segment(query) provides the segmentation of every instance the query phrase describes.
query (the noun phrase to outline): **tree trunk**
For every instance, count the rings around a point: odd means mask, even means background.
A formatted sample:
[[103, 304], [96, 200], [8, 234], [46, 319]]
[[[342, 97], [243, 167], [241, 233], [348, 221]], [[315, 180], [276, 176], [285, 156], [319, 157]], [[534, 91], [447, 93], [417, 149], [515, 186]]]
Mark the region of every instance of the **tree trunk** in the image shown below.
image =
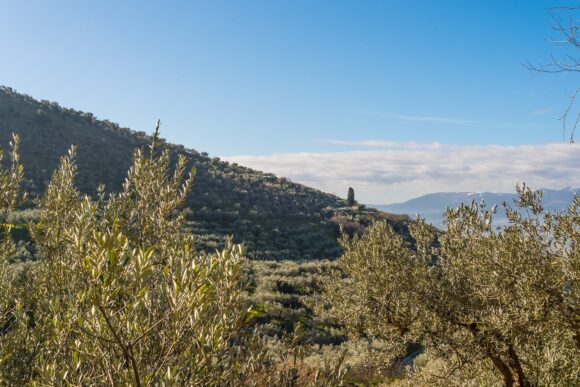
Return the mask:
[[[496, 368], [501, 373], [506, 387], [530, 387], [531, 385], [525, 376], [519, 359], [511, 343], [507, 346], [508, 350], [506, 356], [506, 360], [502, 359], [502, 357], [495, 348], [479, 329], [475, 323], [467, 325], [468, 329], [479, 342], [486, 355], [492, 362]], [[502, 338], [496, 337], [498, 339], [505, 342], [506, 340], [501, 340]]]

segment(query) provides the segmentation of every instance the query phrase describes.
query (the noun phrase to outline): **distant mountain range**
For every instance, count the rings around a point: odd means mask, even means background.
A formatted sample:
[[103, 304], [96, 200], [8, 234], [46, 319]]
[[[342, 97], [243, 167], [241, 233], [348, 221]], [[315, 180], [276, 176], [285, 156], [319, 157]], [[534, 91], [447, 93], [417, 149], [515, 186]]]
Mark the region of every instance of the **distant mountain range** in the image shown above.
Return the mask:
[[[428, 222], [439, 228], [443, 228], [443, 214], [446, 208], [450, 207], [452, 208], [457, 207], [462, 203], [469, 204], [473, 201], [480, 203], [483, 199], [489, 208], [494, 205], [498, 205], [498, 210], [493, 222], [498, 225], [506, 224], [507, 220], [502, 205], [504, 203], [513, 204], [516, 197], [516, 193], [474, 192], [441, 192], [421, 196], [402, 203], [383, 205], [369, 205], [380, 210], [397, 214], [406, 214], [413, 217], [418, 214], [424, 218]], [[568, 207], [571, 203], [575, 193], [580, 194], [580, 188], [576, 187], [568, 187], [560, 190], [548, 189], [542, 189], [543, 193], [542, 203], [544, 208], [551, 211], [556, 210], [562, 210]]]

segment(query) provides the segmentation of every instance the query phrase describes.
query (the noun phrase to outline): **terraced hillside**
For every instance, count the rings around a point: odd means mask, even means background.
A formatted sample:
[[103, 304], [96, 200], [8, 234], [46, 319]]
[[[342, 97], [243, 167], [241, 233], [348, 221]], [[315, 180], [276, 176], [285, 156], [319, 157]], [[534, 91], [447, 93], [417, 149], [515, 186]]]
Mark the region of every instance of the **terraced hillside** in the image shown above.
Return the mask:
[[[357, 223], [359, 217], [379, 216], [378, 212], [361, 208], [347, 210], [348, 216], [344, 216], [345, 201], [337, 197], [276, 176], [225, 162], [184, 146], [163, 143], [176, 155], [182, 153], [197, 170], [196, 180], [187, 206], [191, 211], [191, 225], [198, 237], [201, 248], [211, 249], [221, 243], [227, 235], [234, 235], [236, 241], [247, 243], [250, 257], [262, 259], [304, 259], [336, 256], [340, 252], [336, 240], [337, 222]], [[92, 114], [65, 108], [54, 102], [37, 100], [7, 87], [0, 87], [0, 146], [6, 149], [12, 132], [17, 132], [22, 140], [21, 152], [27, 181], [25, 187], [33, 196], [42, 192], [63, 154], [73, 144], [78, 145], [78, 187], [83, 193], [94, 194], [98, 185], [104, 183], [108, 191], [115, 191], [121, 186], [131, 162], [134, 149], [147, 145], [150, 138], [146, 133], [133, 131], [107, 120], [98, 120]]]

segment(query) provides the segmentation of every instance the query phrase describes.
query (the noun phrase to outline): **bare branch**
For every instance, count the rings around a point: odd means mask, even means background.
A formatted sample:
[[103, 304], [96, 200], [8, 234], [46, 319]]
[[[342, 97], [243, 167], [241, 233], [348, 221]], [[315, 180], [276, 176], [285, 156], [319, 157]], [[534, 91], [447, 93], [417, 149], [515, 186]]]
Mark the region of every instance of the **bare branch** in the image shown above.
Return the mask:
[[[574, 17], [573, 12], [580, 12], [580, 6], [563, 6], [549, 8], [553, 21], [550, 25], [551, 29], [559, 34], [560, 39], [550, 39], [553, 44], [559, 48], [563, 48], [567, 47], [574, 50], [573, 54], [569, 52], [563, 54], [560, 58], [550, 55], [550, 62], [544, 65], [537, 66], [528, 62], [524, 65], [527, 69], [535, 72], [548, 73], [552, 74], [557, 73], [573, 73], [580, 72], [580, 58], [575, 50], [580, 48], [580, 19]], [[563, 123], [563, 128], [562, 137], [564, 142], [574, 143], [574, 138], [575, 130], [580, 120], [580, 111], [576, 116], [571, 127], [567, 127], [571, 122], [569, 117], [574, 109], [577, 96], [580, 90], [578, 88], [570, 98], [570, 101], [564, 113], [560, 119]], [[569, 128], [570, 135], [569, 139], [565, 136]]]
[[[563, 122], [563, 132], [562, 134], [564, 143], [566, 140], [566, 133], [568, 118], [574, 105], [577, 96], [580, 91], [580, 88], [577, 88], [574, 93], [570, 98], [570, 101], [564, 113], [560, 118]], [[574, 135], [575, 129], [578, 124], [580, 115], [577, 116], [571, 131], [570, 139], [569, 140], [570, 144], [574, 143]]]

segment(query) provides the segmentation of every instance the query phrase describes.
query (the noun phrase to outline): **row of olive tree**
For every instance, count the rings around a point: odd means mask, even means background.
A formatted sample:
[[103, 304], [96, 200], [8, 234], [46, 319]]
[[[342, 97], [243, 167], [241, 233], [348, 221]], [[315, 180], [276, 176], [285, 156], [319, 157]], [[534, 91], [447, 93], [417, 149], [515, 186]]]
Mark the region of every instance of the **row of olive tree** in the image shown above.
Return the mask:
[[382, 341], [388, 348], [386, 361], [392, 361], [392, 354], [406, 355], [409, 343], [420, 343], [424, 352], [414, 363], [428, 363], [426, 367], [416, 367], [410, 376], [416, 381], [422, 379], [434, 384], [490, 385], [502, 383], [508, 386], [551, 385], [580, 385], [580, 322], [578, 317], [580, 256], [580, 196], [576, 196], [568, 211], [547, 215], [541, 208], [541, 192], [535, 192], [524, 186], [519, 187], [518, 211], [506, 207], [510, 225], [502, 229], [493, 228], [492, 218], [495, 209], [490, 211], [475, 204], [446, 211], [446, 232], [437, 235], [422, 220], [412, 224], [411, 231], [416, 244], [411, 247], [385, 223], [377, 223], [367, 229], [362, 237], [343, 238], [344, 255], [338, 260], [340, 269], [324, 283], [330, 302], [320, 301], [319, 311], [345, 324], [353, 336], [365, 338], [371, 342]]

